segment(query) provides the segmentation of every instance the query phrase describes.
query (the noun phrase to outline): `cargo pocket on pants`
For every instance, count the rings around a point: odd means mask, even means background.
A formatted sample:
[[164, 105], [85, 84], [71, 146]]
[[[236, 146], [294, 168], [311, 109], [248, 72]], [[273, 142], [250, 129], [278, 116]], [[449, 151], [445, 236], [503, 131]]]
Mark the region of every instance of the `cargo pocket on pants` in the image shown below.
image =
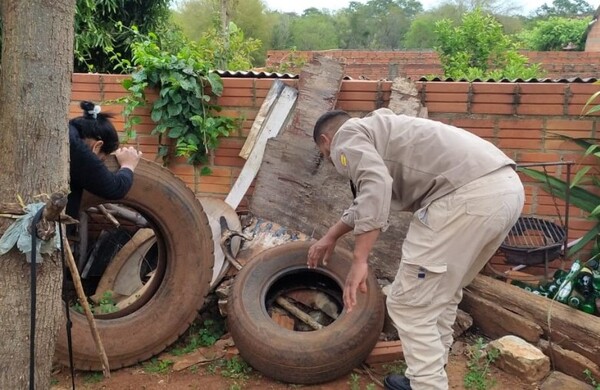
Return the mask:
[[421, 265], [405, 262], [401, 262], [397, 275], [393, 283], [391, 293], [395, 301], [406, 306], [417, 307], [422, 307], [431, 304], [440, 283], [446, 274], [447, 268], [446, 264], [440, 265]]

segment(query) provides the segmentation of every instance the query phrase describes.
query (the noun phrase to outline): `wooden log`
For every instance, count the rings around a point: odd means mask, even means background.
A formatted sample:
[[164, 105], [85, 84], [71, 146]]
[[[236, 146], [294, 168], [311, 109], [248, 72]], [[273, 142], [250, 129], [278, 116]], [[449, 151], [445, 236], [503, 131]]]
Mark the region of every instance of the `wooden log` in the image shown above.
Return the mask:
[[565, 349], [554, 343], [541, 339], [538, 345], [540, 348], [551, 360], [552, 365], [554, 369], [584, 381], [588, 379], [584, 371], [589, 370], [591, 375], [595, 378], [600, 378], [600, 367], [589, 359], [578, 353]]
[[486, 335], [493, 338], [497, 338], [508, 335], [516, 335], [531, 343], [536, 344], [538, 343], [543, 332], [542, 328], [534, 322], [512, 312], [493, 302], [483, 298], [469, 291], [465, 291], [460, 307], [473, 317], [474, 324]]
[[555, 344], [578, 353], [586, 357], [596, 364], [600, 365], [600, 318], [580, 311], [565, 305], [531, 293], [506, 283], [479, 274], [465, 290], [473, 294], [493, 302], [514, 313], [538, 324], [544, 331], [544, 338], [550, 340]]

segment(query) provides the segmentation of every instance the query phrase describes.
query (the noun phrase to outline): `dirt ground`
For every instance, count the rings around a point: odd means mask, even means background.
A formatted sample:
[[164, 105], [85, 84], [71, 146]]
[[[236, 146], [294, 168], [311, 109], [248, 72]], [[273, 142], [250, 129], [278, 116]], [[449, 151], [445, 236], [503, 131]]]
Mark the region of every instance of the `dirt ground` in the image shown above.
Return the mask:
[[[237, 378], [228, 377], [221, 368], [215, 368], [215, 364], [207, 364], [199, 366], [194, 366], [179, 372], [175, 372], [169, 369], [162, 373], [151, 373], [143, 363], [135, 366], [113, 371], [110, 379], [104, 379], [101, 373], [76, 372], [75, 377], [76, 389], [97, 390], [103, 389], [126, 390], [190, 389], [207, 390], [272, 390], [295, 389], [328, 390], [340, 389], [361, 390], [373, 390], [382, 388], [376, 381], [382, 381], [385, 375], [403, 363], [400, 362], [370, 366], [372, 378], [363, 370], [359, 369], [334, 381], [317, 385], [306, 385], [286, 384], [271, 379], [255, 371], [250, 372]], [[539, 388], [534, 384], [528, 384], [492, 366], [489, 372], [489, 378], [492, 386], [480, 388], [475, 387], [474, 390], [493, 389], [527, 390]], [[458, 353], [452, 354], [447, 370], [449, 379], [450, 389], [465, 389], [464, 379], [469, 371], [467, 364], [469, 360], [465, 353]], [[53, 375], [52, 390], [64, 390], [71, 389], [71, 379], [68, 368], [63, 368]]]

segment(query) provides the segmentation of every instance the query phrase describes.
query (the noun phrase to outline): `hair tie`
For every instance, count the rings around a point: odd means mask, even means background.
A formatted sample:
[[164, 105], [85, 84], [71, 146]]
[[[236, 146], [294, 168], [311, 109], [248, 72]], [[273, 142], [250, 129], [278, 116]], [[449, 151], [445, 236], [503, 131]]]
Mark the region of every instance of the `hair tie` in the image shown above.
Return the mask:
[[87, 111], [87, 113], [91, 115], [94, 119], [97, 119], [97, 113], [98, 115], [101, 111], [101, 106], [97, 105], [94, 105], [94, 108], [91, 110]]

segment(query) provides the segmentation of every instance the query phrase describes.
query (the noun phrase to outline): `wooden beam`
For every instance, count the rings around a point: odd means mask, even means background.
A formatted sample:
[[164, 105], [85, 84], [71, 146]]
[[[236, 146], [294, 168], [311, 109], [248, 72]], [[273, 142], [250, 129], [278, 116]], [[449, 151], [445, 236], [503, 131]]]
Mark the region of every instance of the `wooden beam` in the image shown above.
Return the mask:
[[585, 370], [589, 370], [591, 374], [594, 378], [600, 378], [600, 367], [589, 359], [575, 352], [565, 349], [554, 343], [551, 344], [548, 340], [540, 340], [539, 346], [544, 353], [546, 355], [550, 358], [554, 369], [584, 381], [588, 379], [584, 373]]
[[474, 324], [486, 335], [493, 338], [498, 338], [507, 335], [516, 335], [531, 343], [536, 344], [540, 341], [543, 331], [539, 325], [530, 320], [512, 312], [493, 302], [483, 298], [469, 291], [465, 291], [460, 307], [473, 317]]

